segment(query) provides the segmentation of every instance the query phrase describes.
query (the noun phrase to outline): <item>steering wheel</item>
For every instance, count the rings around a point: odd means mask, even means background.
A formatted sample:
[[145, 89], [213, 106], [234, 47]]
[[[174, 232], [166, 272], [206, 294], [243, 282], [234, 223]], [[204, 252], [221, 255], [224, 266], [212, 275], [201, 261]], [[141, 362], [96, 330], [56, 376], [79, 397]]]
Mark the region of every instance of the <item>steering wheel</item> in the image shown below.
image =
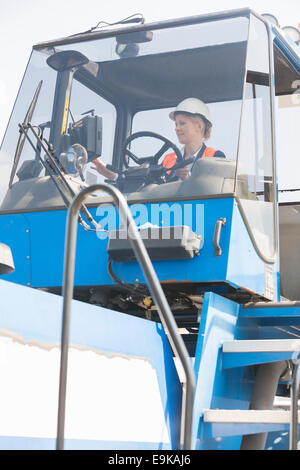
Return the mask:
[[[172, 179], [176, 170], [183, 161], [183, 157], [180, 150], [173, 142], [161, 135], [153, 132], [147, 131], [143, 131], [134, 133], [126, 139], [124, 147], [123, 159], [125, 167], [129, 169], [129, 165], [125, 157], [127, 156], [137, 164], [137, 165], [148, 164], [153, 167], [153, 171], [161, 170], [161, 174], [169, 174], [166, 177], [166, 181]], [[128, 149], [128, 145], [133, 141], [137, 139], [143, 137], [151, 137], [160, 140], [164, 143], [159, 150], [152, 156], [146, 157], [141, 158], [136, 156], [132, 151]], [[177, 158], [176, 163], [176, 169], [168, 168], [162, 166], [164, 165], [158, 163], [160, 159], [165, 153], [168, 149], [172, 149], [174, 151]]]

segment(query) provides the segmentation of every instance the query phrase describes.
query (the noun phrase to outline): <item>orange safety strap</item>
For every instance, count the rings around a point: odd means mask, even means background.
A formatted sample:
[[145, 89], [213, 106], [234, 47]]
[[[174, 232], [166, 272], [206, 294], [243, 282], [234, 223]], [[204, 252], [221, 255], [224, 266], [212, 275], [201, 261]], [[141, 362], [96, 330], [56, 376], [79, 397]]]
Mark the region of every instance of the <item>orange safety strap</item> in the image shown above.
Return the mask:
[[[175, 164], [177, 160], [177, 157], [174, 151], [173, 153], [167, 154], [164, 159], [163, 162], [163, 166], [166, 168], [172, 168]], [[206, 147], [203, 154], [201, 158], [209, 157], [213, 157], [216, 151], [215, 149], [208, 147]]]

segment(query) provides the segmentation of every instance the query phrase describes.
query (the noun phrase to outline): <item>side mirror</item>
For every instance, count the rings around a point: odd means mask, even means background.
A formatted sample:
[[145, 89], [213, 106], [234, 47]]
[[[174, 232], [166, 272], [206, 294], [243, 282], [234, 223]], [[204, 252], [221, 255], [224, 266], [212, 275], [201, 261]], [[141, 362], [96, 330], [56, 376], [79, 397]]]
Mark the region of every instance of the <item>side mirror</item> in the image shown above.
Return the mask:
[[89, 59], [78, 51], [74, 51], [70, 50], [71, 51], [63, 51], [55, 53], [48, 58], [46, 62], [53, 69], [59, 72], [61, 72], [82, 66], [88, 63]]
[[86, 149], [82, 145], [78, 144], [74, 144], [70, 147], [69, 147], [66, 153], [61, 153], [59, 158], [61, 163], [65, 170], [69, 173], [77, 176], [79, 174], [82, 180], [84, 180], [83, 174], [83, 170], [84, 166], [88, 163], [88, 155]]

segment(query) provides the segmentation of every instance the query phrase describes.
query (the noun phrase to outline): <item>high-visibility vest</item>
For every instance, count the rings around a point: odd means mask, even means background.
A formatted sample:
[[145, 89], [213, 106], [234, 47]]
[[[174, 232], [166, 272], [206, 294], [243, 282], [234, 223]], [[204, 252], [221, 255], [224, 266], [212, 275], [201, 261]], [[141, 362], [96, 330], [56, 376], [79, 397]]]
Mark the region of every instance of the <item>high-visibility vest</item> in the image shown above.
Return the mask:
[[[175, 164], [177, 160], [177, 157], [175, 152], [171, 152], [173, 153], [168, 154], [164, 157], [163, 164], [164, 167], [167, 168], [172, 168]], [[209, 147], [206, 147], [201, 158], [210, 157], [214, 157], [215, 154], [217, 150], [214, 149]]]

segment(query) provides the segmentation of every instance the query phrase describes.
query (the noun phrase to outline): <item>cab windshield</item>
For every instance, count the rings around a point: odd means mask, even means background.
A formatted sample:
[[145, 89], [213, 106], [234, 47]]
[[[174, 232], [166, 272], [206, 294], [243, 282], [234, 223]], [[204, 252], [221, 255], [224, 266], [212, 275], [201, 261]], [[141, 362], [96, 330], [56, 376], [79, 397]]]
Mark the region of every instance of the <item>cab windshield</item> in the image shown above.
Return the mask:
[[[116, 177], [110, 179], [130, 199], [149, 199], [149, 190], [154, 199], [181, 197], [202, 197], [208, 194], [234, 193], [235, 177], [245, 73], [249, 20], [248, 16], [236, 16], [198, 22], [194, 20], [171, 27], [141, 29], [131, 32], [104, 33], [93, 40], [86, 36], [74, 43], [68, 38], [59, 42], [34, 47], [12, 114], [1, 149], [1, 211], [56, 208], [65, 207], [65, 202], [51, 174], [52, 163], [48, 152], [65, 171], [64, 176], [75, 192], [84, 186], [105, 181], [108, 177], [96, 171], [95, 159], [112, 169]], [[182, 181], [165, 182], [166, 174], [152, 167], [162, 166], [165, 155], [174, 151], [161, 137], [177, 147], [182, 154], [184, 148], [177, 139], [174, 122], [169, 117], [169, 113], [183, 100], [190, 97], [201, 99], [209, 108], [212, 124], [211, 137], [204, 143], [207, 147], [222, 151], [226, 158], [221, 159], [218, 180], [203, 178], [203, 185], [195, 178], [181, 187]], [[126, 181], [121, 185], [116, 182], [123, 170], [127, 170]], [[126, 139], [136, 133], [140, 133], [126, 147], [134, 156], [125, 151]], [[148, 137], [150, 131], [159, 136]], [[148, 158], [155, 156], [155, 161]]]

